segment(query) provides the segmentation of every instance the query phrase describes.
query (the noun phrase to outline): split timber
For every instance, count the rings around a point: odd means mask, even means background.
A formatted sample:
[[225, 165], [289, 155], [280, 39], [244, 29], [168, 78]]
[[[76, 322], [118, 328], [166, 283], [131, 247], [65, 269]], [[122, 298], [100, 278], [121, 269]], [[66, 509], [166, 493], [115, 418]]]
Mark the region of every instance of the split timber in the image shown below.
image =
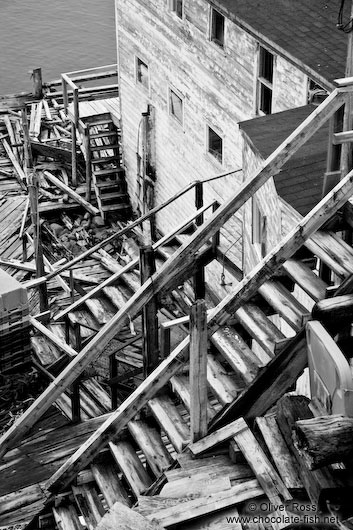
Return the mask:
[[[343, 482], [327, 469], [318, 477], [306, 473], [292, 461], [273, 415], [258, 418], [257, 422], [271, 455], [271, 461], [255, 439], [252, 420], [266, 413], [295, 382], [306, 366], [306, 348], [302, 329], [312, 309], [301, 304], [277, 278], [278, 271], [284, 271], [314, 302], [326, 297], [327, 285], [304, 263], [295, 257], [295, 253], [304, 247], [329, 268], [341, 284], [352, 275], [353, 249], [335, 234], [321, 228], [343, 206], [353, 192], [353, 172], [350, 172], [262, 261], [257, 267], [214, 307], [210, 304], [207, 318], [210, 338], [215, 349], [207, 356], [207, 384], [213, 399], [206, 406], [212, 424], [210, 434], [191, 444], [189, 425], [190, 395], [186, 376], [189, 338], [185, 338], [138, 387], [63, 464], [44, 484], [45, 507], [39, 517], [64, 528], [81, 528], [80, 515], [88, 528], [105, 528], [104, 519], [115, 516], [126, 519], [125, 528], [149, 528], [167, 528], [182, 524], [184, 529], [201, 528], [203, 523], [221, 529], [227, 515], [236, 515], [246, 502], [257, 498], [278, 506], [305, 489], [311, 501], [321, 507], [335, 495], [342, 500], [352, 494], [350, 485]], [[195, 255], [233, 214], [300, 146], [344, 101], [344, 93], [336, 90], [268, 159], [261, 170], [230, 200], [209, 217], [111, 319], [58, 376], [54, 382], [0, 440], [2, 451], [6, 458], [15, 457], [19, 445], [10, 450], [15, 443], [25, 444], [31, 430], [62, 393], [89, 364], [99, 357], [107, 344], [125, 324], [127, 313], [132, 320], [157, 292], [172, 289], [196, 271], [192, 267]], [[292, 329], [290, 336], [285, 336], [266, 315], [256, 298], [259, 288], [273, 312], [287, 322]], [[30, 505], [37, 502], [40, 509], [44, 501], [36, 497], [33, 503], [27, 503], [29, 516], [24, 508], [23, 519], [29, 527], [39, 525]], [[15, 491], [6, 495], [8, 521], [15, 517], [16, 495]], [[138, 517], [125, 508], [138, 500]], [[262, 350], [251, 350], [250, 345], [257, 342]], [[247, 340], [241, 339], [240, 327]], [[103, 516], [112, 507], [110, 514]]]

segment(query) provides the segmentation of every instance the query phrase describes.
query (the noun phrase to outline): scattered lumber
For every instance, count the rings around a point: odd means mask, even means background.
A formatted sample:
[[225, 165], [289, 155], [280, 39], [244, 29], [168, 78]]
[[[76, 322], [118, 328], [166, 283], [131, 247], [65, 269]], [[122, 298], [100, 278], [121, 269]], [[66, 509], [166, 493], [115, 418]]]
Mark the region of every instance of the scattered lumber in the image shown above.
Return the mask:
[[310, 469], [317, 469], [332, 463], [340, 462], [353, 457], [353, 418], [346, 417], [342, 415], [333, 415], [300, 420], [296, 421], [293, 434], [295, 446], [304, 457]]
[[221, 428], [198, 441], [192, 444], [188, 447], [192, 454], [196, 456], [212, 448], [216, 445], [225, 441], [233, 437], [243, 426], [243, 419], [238, 419]]

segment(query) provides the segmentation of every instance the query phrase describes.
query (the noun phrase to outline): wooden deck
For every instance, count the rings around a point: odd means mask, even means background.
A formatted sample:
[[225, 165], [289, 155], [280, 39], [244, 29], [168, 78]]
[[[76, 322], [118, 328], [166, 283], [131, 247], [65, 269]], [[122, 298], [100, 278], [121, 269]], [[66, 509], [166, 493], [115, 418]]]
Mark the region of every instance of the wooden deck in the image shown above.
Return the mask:
[[[79, 102], [79, 114], [81, 119], [97, 115], [98, 114], [111, 113], [113, 118], [120, 119], [120, 113], [119, 98], [117, 97], [115, 98], [109, 98], [100, 100], [88, 101], [83, 101]], [[73, 120], [73, 106], [71, 103], [68, 108], [68, 114], [71, 120]]]

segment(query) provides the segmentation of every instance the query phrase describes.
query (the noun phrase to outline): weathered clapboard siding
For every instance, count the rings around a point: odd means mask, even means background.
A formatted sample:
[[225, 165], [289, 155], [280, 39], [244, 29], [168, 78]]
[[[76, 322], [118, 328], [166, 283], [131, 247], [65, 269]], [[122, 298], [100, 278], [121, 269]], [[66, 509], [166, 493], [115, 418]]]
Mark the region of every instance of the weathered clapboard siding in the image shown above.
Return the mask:
[[[155, 113], [154, 122], [156, 174], [155, 197], [156, 204], [164, 201], [192, 180], [207, 178], [223, 171], [241, 166], [241, 139], [237, 122], [253, 117], [254, 108], [254, 86], [256, 57], [258, 45], [253, 37], [229, 19], [225, 20], [225, 45], [224, 50], [209, 40], [209, 3], [204, 0], [185, 0], [185, 19], [181, 20], [168, 9], [168, 3], [164, 0], [120, 0], [117, 4], [118, 49], [120, 68], [120, 90], [125, 163], [129, 190], [133, 205], [137, 206], [136, 189], [136, 149], [141, 113], [146, 111], [148, 103], [152, 105]], [[306, 77], [283, 58], [277, 57], [273, 101], [275, 111], [305, 104]], [[180, 217], [194, 208], [192, 193], [160, 214], [157, 219], [164, 229], [171, 227]], [[205, 196], [225, 199], [240, 185], [240, 174], [216, 181], [206, 187]], [[207, 124], [223, 137], [223, 166], [206, 151], [206, 130]], [[168, 110], [168, 87], [174, 87], [184, 98], [184, 124], [180, 125]], [[148, 65], [150, 80], [149, 91], [136, 81], [135, 62], [137, 56]]]
[[[279, 200], [274, 183], [273, 178], [271, 178], [265, 184], [255, 195], [257, 201], [260, 206], [262, 214], [266, 217], [267, 228], [266, 231], [266, 247], [268, 250], [274, 247], [281, 239], [281, 212]], [[244, 228], [243, 235], [243, 269], [245, 274], [249, 273], [253, 268], [262, 258], [260, 251], [252, 242], [252, 202], [248, 200], [243, 209], [244, 213], [243, 224]], [[263, 163], [263, 159], [257, 150], [251, 144], [247, 139], [246, 135], [244, 135], [243, 156], [243, 170], [244, 180], [248, 180]]]

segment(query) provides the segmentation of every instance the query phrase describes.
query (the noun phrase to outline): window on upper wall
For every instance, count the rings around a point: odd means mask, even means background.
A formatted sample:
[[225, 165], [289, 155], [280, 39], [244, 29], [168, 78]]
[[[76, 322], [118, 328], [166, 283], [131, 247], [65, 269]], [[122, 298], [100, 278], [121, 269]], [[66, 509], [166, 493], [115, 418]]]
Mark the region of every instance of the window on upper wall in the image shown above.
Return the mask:
[[173, 12], [181, 19], [183, 18], [184, 12], [184, 0], [169, 0], [169, 9]]
[[211, 127], [207, 126], [207, 151], [214, 157], [222, 164], [223, 162], [223, 140], [221, 136], [214, 131]]
[[179, 93], [174, 89], [169, 88], [169, 112], [182, 126], [183, 124], [183, 98], [180, 93]]
[[272, 110], [273, 88], [274, 59], [274, 55], [264, 48], [260, 46], [259, 50], [258, 65], [257, 88], [257, 109], [256, 107], [257, 114], [271, 114]]
[[214, 42], [218, 45], [223, 48], [225, 39], [225, 19], [223, 15], [213, 8], [211, 8], [210, 27], [210, 40]]
[[148, 91], [149, 87], [149, 72], [148, 65], [143, 61], [140, 58], [136, 57], [136, 81], [146, 88]]

